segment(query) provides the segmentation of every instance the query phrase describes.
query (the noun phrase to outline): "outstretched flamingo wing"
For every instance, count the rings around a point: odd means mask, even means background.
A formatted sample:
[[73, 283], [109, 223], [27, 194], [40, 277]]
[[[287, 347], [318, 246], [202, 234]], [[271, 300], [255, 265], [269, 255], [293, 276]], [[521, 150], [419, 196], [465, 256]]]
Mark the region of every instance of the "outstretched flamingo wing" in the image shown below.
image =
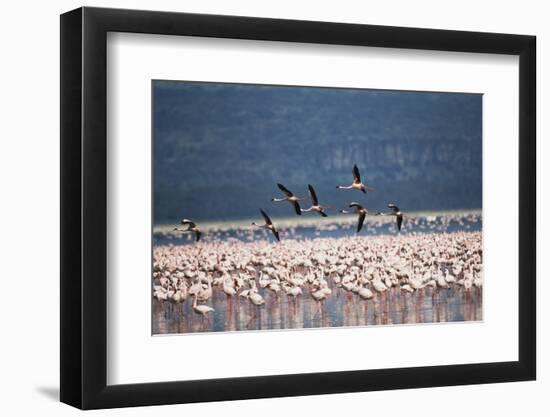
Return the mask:
[[296, 201], [292, 201], [293, 206], [297, 215], [301, 215], [302, 213], [301, 208], [298, 202]]
[[396, 213], [400, 211], [400, 210], [395, 204], [391, 203], [386, 206], [391, 209], [392, 209], [393, 212]]
[[363, 225], [366, 215], [364, 212], [361, 212], [359, 215], [357, 230], [357, 232], [358, 234], [361, 230], [363, 226]]
[[361, 179], [359, 170], [356, 164], [355, 164], [353, 168], [353, 171], [354, 183], [361, 183]]
[[294, 194], [283, 185], [279, 183], [277, 183], [278, 188], [288, 197], [292, 197], [293, 195]]
[[402, 220], [403, 222], [403, 217], [402, 215], [398, 215], [396, 218], [397, 222], [397, 227], [399, 232], [401, 230]]
[[266, 213], [266, 212], [261, 209], [260, 210], [260, 211], [262, 215], [263, 216], [266, 223], [266, 224], [271, 225], [272, 223], [272, 222], [270, 218]]
[[181, 224], [184, 225], [188, 225], [190, 229], [196, 227], [196, 224], [192, 221], [188, 219], [183, 219], [182, 221], [181, 219]]
[[312, 205], [316, 206], [319, 205], [316, 193], [314, 189], [311, 184], [308, 184], [308, 187], [309, 191], [312, 201]]

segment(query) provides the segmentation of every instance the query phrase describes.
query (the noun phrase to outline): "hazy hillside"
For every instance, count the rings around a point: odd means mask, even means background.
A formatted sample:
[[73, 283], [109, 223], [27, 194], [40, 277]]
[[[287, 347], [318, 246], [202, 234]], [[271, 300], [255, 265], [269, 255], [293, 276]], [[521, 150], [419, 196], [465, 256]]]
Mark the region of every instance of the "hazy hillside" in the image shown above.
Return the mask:
[[[281, 182], [297, 194], [305, 195], [308, 183], [314, 184], [322, 203], [342, 207], [353, 200], [364, 202], [371, 210], [381, 210], [387, 202], [395, 202], [405, 210], [480, 208], [482, 199], [481, 95], [466, 94], [414, 93], [381, 91], [280, 87], [168, 82], [156, 81], [154, 85], [154, 181], [155, 223], [172, 222], [184, 216], [202, 220], [239, 218], [257, 216], [259, 206], [265, 208], [275, 216], [292, 214], [286, 203], [271, 203], [270, 198], [280, 194], [274, 183]], [[364, 178], [376, 191], [365, 196], [356, 191], [336, 190], [335, 185], [351, 183], [351, 167], [358, 163]]]

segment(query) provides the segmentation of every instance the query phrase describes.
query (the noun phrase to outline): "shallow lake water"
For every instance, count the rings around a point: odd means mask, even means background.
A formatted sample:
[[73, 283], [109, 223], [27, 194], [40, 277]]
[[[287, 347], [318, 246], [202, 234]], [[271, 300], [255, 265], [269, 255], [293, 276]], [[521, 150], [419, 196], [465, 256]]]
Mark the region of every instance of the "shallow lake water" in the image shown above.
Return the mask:
[[[383, 293], [375, 293], [373, 299], [365, 300], [337, 285], [329, 277], [328, 282], [333, 294], [321, 302], [313, 299], [309, 283], [303, 286], [301, 295], [294, 297], [287, 295], [282, 291], [277, 294], [267, 289], [259, 289], [259, 293], [265, 298], [265, 304], [258, 306], [252, 304], [249, 299], [237, 296], [229, 297], [217, 286], [211, 298], [206, 304], [214, 308], [214, 312], [204, 317], [193, 310], [191, 297], [184, 302], [162, 301], [152, 297], [152, 334], [159, 334], [293, 329], [312, 328], [476, 321], [482, 320], [482, 287], [473, 287], [467, 292], [462, 285], [450, 284], [449, 288], [425, 287], [412, 293], [404, 292], [398, 285]], [[356, 223], [333, 221], [312, 225], [297, 224], [280, 228], [282, 245], [273, 247], [273, 256], [281, 261], [281, 256], [293, 259], [297, 255], [292, 251], [305, 247], [314, 251], [319, 249], [307, 243], [325, 239], [324, 245], [333, 241], [337, 244], [347, 237], [357, 236], [358, 241], [347, 241], [338, 256], [347, 256], [346, 245], [356, 249], [363, 247], [365, 251], [376, 251], [377, 241], [384, 240], [382, 248], [387, 247], [390, 260], [395, 251], [392, 235], [398, 234], [393, 219], [375, 217], [367, 220], [360, 234], [355, 233]], [[269, 245], [274, 242], [273, 236], [265, 230], [247, 227], [235, 228], [223, 225], [208, 230], [196, 247], [193, 234], [175, 234], [166, 228], [153, 234], [153, 243], [156, 248], [172, 248], [158, 257], [172, 256], [190, 263], [189, 257], [202, 255], [201, 251], [218, 250], [230, 252], [229, 258], [235, 260], [241, 249], [248, 258], [249, 251], [263, 253], [265, 248], [261, 242]], [[441, 245], [440, 249], [450, 249], [453, 254], [465, 250], [460, 245], [461, 239], [453, 240], [456, 231], [481, 236], [482, 224], [481, 213], [473, 214], [455, 214], [444, 216], [423, 216], [407, 221], [395, 239], [406, 245], [414, 244], [422, 257], [418, 276], [429, 270], [434, 262], [439, 265], [440, 272], [452, 267], [452, 261], [443, 259], [438, 255], [431, 259], [433, 246], [427, 252], [420, 241], [434, 246], [434, 241]], [[370, 258], [377, 265], [384, 265], [379, 255], [377, 259]], [[285, 241], [293, 242], [290, 250], [285, 249]], [[476, 248], [471, 248], [468, 257], [475, 256]], [[227, 246], [215, 246], [224, 241]], [[482, 243], [474, 239], [475, 245]], [[192, 252], [190, 248], [199, 248]]]
[[473, 321], [482, 321], [482, 288], [474, 288], [470, 291], [466, 291], [461, 287], [456, 285], [446, 289], [425, 288], [411, 294], [394, 287], [388, 292], [377, 294], [370, 300], [364, 300], [355, 294], [333, 285], [333, 294], [325, 301], [317, 302], [309, 295], [308, 290], [296, 298], [282, 294], [277, 295], [267, 290], [260, 290], [266, 301], [263, 306], [254, 306], [244, 297], [229, 297], [216, 291], [210, 304], [216, 311], [205, 319], [193, 311], [191, 302], [177, 304], [169, 301], [153, 300], [153, 334], [238, 331], [247, 330], [267, 330], [357, 326], [387, 325]]

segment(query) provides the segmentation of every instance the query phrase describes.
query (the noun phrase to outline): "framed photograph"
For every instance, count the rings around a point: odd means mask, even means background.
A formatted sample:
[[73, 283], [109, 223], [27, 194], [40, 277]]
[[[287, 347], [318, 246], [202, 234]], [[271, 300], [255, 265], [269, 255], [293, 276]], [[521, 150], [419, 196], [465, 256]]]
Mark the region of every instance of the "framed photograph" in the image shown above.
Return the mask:
[[61, 401], [85, 409], [534, 380], [536, 375], [536, 254], [535, 37], [530, 36], [227, 16], [93, 8], [84, 7], [61, 15]]

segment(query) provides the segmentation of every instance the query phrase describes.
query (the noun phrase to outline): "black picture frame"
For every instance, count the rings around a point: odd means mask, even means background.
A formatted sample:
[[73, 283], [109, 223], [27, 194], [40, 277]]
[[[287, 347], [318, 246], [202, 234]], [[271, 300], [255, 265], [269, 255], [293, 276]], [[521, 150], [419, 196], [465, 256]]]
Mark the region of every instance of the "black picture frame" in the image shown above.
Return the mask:
[[[536, 38], [531, 36], [289, 20], [84, 7], [61, 15], [61, 358], [61, 401], [79, 408], [88, 409], [321, 394], [532, 380], [536, 378], [536, 93]], [[106, 309], [107, 287], [107, 173], [106, 48], [108, 32], [121, 32], [329, 44], [517, 55], [519, 59], [519, 327], [519, 361], [488, 363], [265, 376], [107, 386], [107, 313]]]

